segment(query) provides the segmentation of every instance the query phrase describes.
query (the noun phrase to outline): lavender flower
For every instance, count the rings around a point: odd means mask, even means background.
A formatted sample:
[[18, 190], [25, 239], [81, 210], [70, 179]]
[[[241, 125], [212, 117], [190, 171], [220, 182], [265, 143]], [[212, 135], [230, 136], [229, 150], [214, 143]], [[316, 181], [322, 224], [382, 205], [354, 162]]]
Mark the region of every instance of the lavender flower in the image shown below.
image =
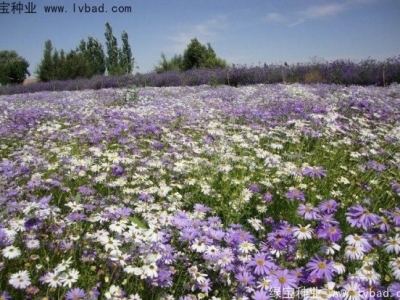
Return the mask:
[[308, 271], [310, 272], [310, 276], [316, 276], [316, 278], [321, 279], [325, 279], [326, 281], [330, 281], [333, 279], [335, 271], [334, 264], [334, 262], [330, 260], [323, 259], [319, 256], [317, 254], [317, 256], [313, 258], [308, 262], [306, 266]]
[[302, 170], [302, 174], [310, 177], [314, 180], [317, 177], [319, 179], [326, 176], [326, 170], [325, 170], [321, 167], [307, 167]]
[[365, 230], [376, 224], [380, 223], [380, 217], [375, 214], [371, 212], [366, 208], [362, 207], [362, 206], [358, 204], [349, 208], [347, 213], [346, 214], [347, 218], [346, 219], [350, 224], [352, 227], [356, 227], [360, 228], [361, 227]]
[[292, 200], [296, 200], [305, 201], [305, 196], [303, 192], [295, 188], [291, 188], [285, 195], [288, 199]]
[[75, 288], [70, 290], [66, 293], [66, 299], [69, 300], [73, 300], [84, 299], [86, 295], [85, 291], [79, 288]]

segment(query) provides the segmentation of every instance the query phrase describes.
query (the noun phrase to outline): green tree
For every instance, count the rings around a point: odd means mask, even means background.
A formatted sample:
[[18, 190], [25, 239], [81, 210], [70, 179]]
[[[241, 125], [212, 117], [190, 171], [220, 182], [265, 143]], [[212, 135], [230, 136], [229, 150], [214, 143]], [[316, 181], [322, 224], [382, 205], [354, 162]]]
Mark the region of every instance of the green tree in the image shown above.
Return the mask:
[[41, 61], [36, 70], [36, 73], [39, 80], [44, 82], [49, 81], [55, 79], [54, 76], [54, 65], [52, 59], [52, 53], [53, 49], [52, 44], [50, 40], [46, 40], [48, 41], [45, 41], [45, 47], [42, 60]]
[[129, 44], [128, 37], [128, 35], [124, 30], [121, 35], [122, 43], [123, 43], [122, 48], [120, 52], [119, 63], [120, 61], [120, 67], [123, 71], [124, 69], [124, 74], [129, 75], [131, 75], [133, 70], [134, 64], [134, 59], [132, 56], [131, 48]]
[[183, 65], [182, 67], [183, 61], [182, 56], [180, 55], [175, 55], [169, 60], [167, 60], [166, 55], [163, 53], [161, 53], [161, 60], [158, 65], [158, 66], [155, 67], [155, 71], [158, 72], [162, 72], [174, 70], [174, 71], [178, 71], [183, 70]]
[[105, 72], [106, 67], [105, 54], [103, 48], [103, 46], [98, 40], [91, 36], [89, 36], [86, 45], [86, 56], [90, 63], [90, 77], [94, 75], [103, 75]]
[[173, 56], [170, 60], [167, 60], [164, 53], [161, 54], [161, 60], [155, 68], [155, 72], [162, 72], [172, 70], [187, 70], [195, 68], [225, 68], [227, 65], [226, 61], [218, 57], [215, 52], [210, 43], [205, 46], [200, 43], [197, 38], [193, 38], [190, 42], [187, 47], [184, 51], [183, 55], [177, 55]]
[[26, 77], [26, 75], [30, 75], [28, 70], [29, 64], [25, 59], [18, 55], [16, 51], [10, 50], [6, 50], [4, 51], [0, 51], [0, 84], [9, 84], [22, 83]]
[[191, 41], [184, 52], [183, 57], [183, 68], [184, 70], [188, 70], [194, 68], [201, 68], [205, 67], [206, 56], [207, 48], [198, 41], [197, 38], [195, 38], [191, 40]]
[[118, 75], [121, 73], [119, 61], [120, 51], [119, 51], [116, 37], [113, 35], [111, 26], [107, 21], [105, 25], [106, 26], [106, 30], [105, 34], [107, 51], [106, 68], [109, 76]]
[[225, 68], [227, 65], [226, 61], [220, 58], [218, 58], [213, 48], [212, 48], [210, 42], [209, 44], [208, 42], [205, 56], [206, 56], [204, 65], [205, 65], [206, 68]]

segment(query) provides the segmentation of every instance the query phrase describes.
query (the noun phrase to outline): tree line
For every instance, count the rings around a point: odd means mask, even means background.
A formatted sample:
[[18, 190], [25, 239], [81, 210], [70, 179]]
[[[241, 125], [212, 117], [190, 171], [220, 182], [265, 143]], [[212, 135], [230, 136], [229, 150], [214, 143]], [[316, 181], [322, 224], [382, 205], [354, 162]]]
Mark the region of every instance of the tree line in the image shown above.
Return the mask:
[[[117, 39], [114, 35], [110, 23], [105, 24], [106, 51], [105, 52], [103, 46], [96, 38], [89, 36], [86, 41], [82, 39], [77, 47], [73, 50], [66, 52], [63, 49], [59, 50], [53, 47], [51, 40], [46, 40], [42, 59], [35, 71], [37, 79], [42, 82], [82, 78], [90, 78], [96, 75], [106, 75], [110, 76], [131, 75], [134, 69], [134, 60], [128, 38], [128, 35], [124, 30], [121, 35], [122, 46], [118, 47]], [[174, 70], [177, 71], [185, 71], [191, 69], [205, 69], [224, 68], [228, 65], [225, 60], [218, 57], [215, 52], [210, 43], [203, 45], [199, 42], [197, 38], [193, 38], [190, 42], [182, 54], [174, 55], [171, 59], [167, 59], [164, 53], [161, 53], [161, 61], [154, 67], [154, 71], [158, 73]], [[22, 83], [28, 74], [30, 76], [28, 69], [29, 63], [14, 51], [0, 51], [0, 84], [15, 84]]]
[[50, 40], [46, 40], [43, 57], [36, 71], [37, 76], [39, 80], [45, 82], [53, 80], [61, 80], [81, 78], [89, 78], [95, 75], [104, 75], [106, 71], [109, 76], [123, 75], [127, 75], [132, 73], [134, 66], [134, 60], [128, 39], [128, 35], [124, 30], [121, 35], [122, 43], [122, 47], [118, 47], [117, 40], [112, 31], [111, 26], [107, 21], [105, 34], [106, 40], [107, 56], [103, 49], [103, 45], [95, 38], [90, 36], [86, 40], [81, 40], [76, 49], [66, 53], [62, 50], [54, 49]]
[[[86, 41], [82, 39], [76, 49], [66, 52], [62, 49], [58, 50], [53, 47], [51, 40], [45, 41], [45, 46], [42, 59], [35, 71], [35, 73], [39, 81], [46, 82], [54, 80], [61, 80], [81, 78], [89, 78], [95, 75], [102, 75], [107, 74], [110, 76], [127, 75], [132, 74], [134, 67], [134, 60], [126, 31], [121, 33], [122, 46], [118, 47], [117, 39], [113, 34], [111, 25], [107, 22], [105, 25], [106, 29], [105, 33], [106, 41], [106, 54], [101, 43], [96, 38], [89, 36]], [[30, 76], [29, 67], [29, 63], [14, 50], [4, 50], [0, 52], [0, 84], [18, 84], [23, 82], [26, 76]]]

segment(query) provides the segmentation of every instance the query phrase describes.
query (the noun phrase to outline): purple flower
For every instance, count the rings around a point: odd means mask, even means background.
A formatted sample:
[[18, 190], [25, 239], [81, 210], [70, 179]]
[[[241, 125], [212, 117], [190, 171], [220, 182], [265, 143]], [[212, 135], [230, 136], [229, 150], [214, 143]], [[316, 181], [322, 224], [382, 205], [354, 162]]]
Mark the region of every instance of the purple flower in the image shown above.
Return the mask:
[[268, 203], [272, 201], [273, 197], [272, 193], [268, 191], [263, 195], [263, 200]]
[[253, 285], [255, 281], [255, 277], [248, 272], [244, 271], [235, 275], [235, 278], [240, 285], [245, 286], [249, 286]]
[[0, 299], [5, 300], [10, 300], [13, 298], [5, 291], [4, 291], [0, 293]]
[[319, 209], [312, 206], [313, 205], [308, 203], [306, 204], [299, 204], [297, 211], [298, 215], [302, 217], [306, 220], [316, 220], [320, 218]]
[[269, 272], [269, 268], [275, 265], [274, 264], [271, 260], [269, 260], [265, 254], [261, 253], [257, 254], [255, 254], [253, 260], [252, 260], [247, 264], [250, 266], [255, 267], [254, 269], [254, 273], [257, 275], [267, 275]]
[[293, 289], [296, 289], [298, 284], [298, 278], [292, 272], [287, 269], [277, 269], [273, 275], [271, 275], [271, 280], [270, 285], [274, 292], [279, 295], [285, 291]]
[[66, 300], [73, 300], [84, 299], [84, 298], [86, 295], [85, 291], [79, 288], [75, 288], [70, 290], [66, 293]]
[[391, 217], [392, 221], [396, 226], [400, 226], [400, 209], [399, 207], [395, 207], [393, 211], [389, 211], [385, 210], [384, 213]]
[[270, 244], [272, 248], [279, 250], [281, 250], [287, 247], [289, 242], [289, 240], [280, 234], [276, 232], [272, 232], [268, 234], [267, 239], [269, 246]]
[[36, 230], [42, 226], [42, 221], [39, 219], [35, 217], [34, 217], [27, 220], [24, 225], [27, 230]]
[[400, 183], [393, 181], [391, 184], [393, 190], [396, 194], [400, 194]]
[[317, 255], [317, 256], [313, 258], [307, 263], [306, 268], [307, 266], [307, 271], [311, 271], [310, 276], [314, 276], [315, 275], [317, 279], [324, 279], [327, 281], [331, 281], [334, 276], [335, 269], [334, 266], [334, 262], [330, 260], [326, 260]]
[[339, 205], [335, 200], [329, 199], [331, 200], [327, 200], [321, 203], [318, 208], [319, 208], [321, 212], [323, 212], [327, 214], [331, 214], [336, 212], [337, 208]]
[[252, 294], [252, 299], [255, 300], [269, 300], [270, 298], [269, 293], [266, 291], [255, 291], [253, 295]]
[[207, 279], [200, 281], [202, 282], [196, 282], [197, 287], [204, 293], [207, 293], [211, 291], [212, 289], [212, 281], [211, 283], [210, 279], [206, 278]]
[[289, 199], [292, 200], [298, 200], [305, 201], [305, 196], [303, 192], [295, 188], [291, 188], [286, 194], [285, 196]]
[[318, 177], [318, 179], [322, 179], [321, 178], [326, 176], [326, 170], [325, 170], [321, 167], [307, 167], [302, 170], [302, 174], [311, 177], [314, 181], [315, 177]]
[[334, 225], [326, 223], [317, 229], [316, 234], [317, 232], [317, 237], [323, 239], [328, 239], [333, 242], [335, 242], [339, 241], [342, 237], [343, 233], [340, 228]]
[[376, 224], [380, 223], [380, 217], [375, 214], [371, 212], [366, 208], [362, 207], [362, 206], [358, 204], [349, 208], [347, 213], [346, 214], [347, 218], [345, 219], [352, 225], [350, 226], [359, 228], [361, 227], [365, 230], [366, 230], [373, 225]]
[[385, 165], [379, 163], [373, 160], [371, 161], [369, 161], [366, 166], [367, 169], [372, 169], [376, 170], [380, 172], [385, 170], [386, 169]]
[[395, 282], [395, 283], [390, 284], [388, 288], [389, 291], [391, 296], [395, 299], [398, 300], [400, 299], [400, 284], [399, 282]]
[[259, 185], [255, 184], [256, 183], [253, 183], [249, 184], [248, 188], [252, 193], [256, 193], [260, 192], [260, 188]]

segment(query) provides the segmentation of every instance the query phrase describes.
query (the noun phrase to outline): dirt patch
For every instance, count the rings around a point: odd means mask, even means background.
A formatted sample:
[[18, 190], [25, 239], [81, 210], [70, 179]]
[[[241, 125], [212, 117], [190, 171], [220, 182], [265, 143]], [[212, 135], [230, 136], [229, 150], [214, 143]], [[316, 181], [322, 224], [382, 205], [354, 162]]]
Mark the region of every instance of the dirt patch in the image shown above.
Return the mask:
[[23, 85], [31, 84], [32, 83], [36, 83], [38, 80], [35, 78], [27, 78], [23, 81]]

